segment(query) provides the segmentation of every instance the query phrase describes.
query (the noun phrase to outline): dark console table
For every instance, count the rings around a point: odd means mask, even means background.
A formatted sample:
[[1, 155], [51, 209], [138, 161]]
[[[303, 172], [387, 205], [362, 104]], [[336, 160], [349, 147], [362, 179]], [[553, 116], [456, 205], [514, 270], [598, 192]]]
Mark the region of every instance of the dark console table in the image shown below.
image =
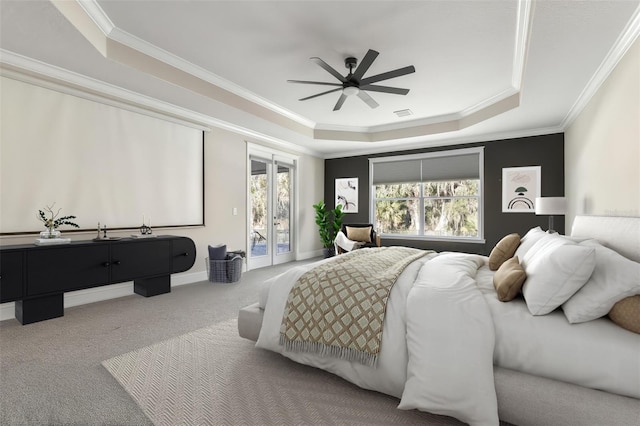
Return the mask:
[[15, 316], [23, 325], [62, 316], [64, 312], [63, 296], [65, 292], [130, 281], [134, 281], [134, 292], [146, 297], [171, 292], [170, 275], [190, 269], [195, 262], [196, 252], [195, 244], [189, 237], [160, 236], [153, 238], [128, 238], [97, 241], [75, 241], [68, 244], [46, 246], [24, 245], [0, 246], [0, 303], [15, 301]]

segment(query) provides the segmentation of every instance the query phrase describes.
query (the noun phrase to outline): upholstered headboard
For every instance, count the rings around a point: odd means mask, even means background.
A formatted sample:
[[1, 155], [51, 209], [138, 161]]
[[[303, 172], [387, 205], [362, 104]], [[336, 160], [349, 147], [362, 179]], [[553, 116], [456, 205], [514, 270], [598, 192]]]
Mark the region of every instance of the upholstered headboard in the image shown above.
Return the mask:
[[640, 217], [591, 216], [583, 216], [579, 215], [574, 218], [571, 232], [571, 236], [580, 237], [588, 237], [596, 239], [604, 245], [616, 251], [622, 255], [637, 262], [640, 262]]

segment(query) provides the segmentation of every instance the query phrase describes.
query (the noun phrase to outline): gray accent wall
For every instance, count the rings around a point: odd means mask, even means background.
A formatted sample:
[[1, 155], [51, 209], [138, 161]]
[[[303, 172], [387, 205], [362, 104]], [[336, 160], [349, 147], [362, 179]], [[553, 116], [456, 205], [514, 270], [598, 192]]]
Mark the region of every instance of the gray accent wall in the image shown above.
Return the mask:
[[[546, 231], [548, 224], [548, 216], [537, 216], [533, 213], [502, 213], [501, 203], [502, 189], [502, 167], [541, 166], [541, 184], [542, 196], [564, 196], [564, 133], [451, 146], [400, 151], [325, 160], [325, 202], [331, 209], [335, 205], [335, 179], [357, 177], [359, 181], [358, 212], [345, 215], [344, 223], [369, 223], [369, 158], [440, 151], [484, 146], [484, 231], [485, 243], [463, 243], [406, 239], [382, 239], [382, 246], [400, 245], [439, 251], [460, 251], [488, 255], [497, 242], [506, 235], [515, 232], [523, 236], [531, 227], [540, 226]], [[563, 216], [555, 216], [554, 228], [564, 235], [565, 221]]]

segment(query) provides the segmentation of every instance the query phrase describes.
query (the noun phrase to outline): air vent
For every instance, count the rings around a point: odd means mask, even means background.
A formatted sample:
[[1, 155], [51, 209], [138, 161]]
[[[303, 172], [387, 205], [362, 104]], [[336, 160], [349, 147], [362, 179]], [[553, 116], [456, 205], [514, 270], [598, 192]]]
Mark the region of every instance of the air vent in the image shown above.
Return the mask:
[[402, 110], [394, 111], [395, 114], [399, 117], [405, 117], [413, 114], [411, 110], [409, 109], [406, 109]]

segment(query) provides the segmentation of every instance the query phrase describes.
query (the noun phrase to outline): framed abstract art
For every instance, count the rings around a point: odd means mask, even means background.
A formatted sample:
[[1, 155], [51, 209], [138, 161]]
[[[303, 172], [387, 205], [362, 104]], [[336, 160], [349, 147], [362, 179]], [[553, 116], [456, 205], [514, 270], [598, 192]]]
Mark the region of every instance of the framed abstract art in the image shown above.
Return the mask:
[[502, 213], [535, 213], [535, 198], [541, 196], [541, 166], [531, 166], [529, 167], [524, 167], [502, 168]]
[[341, 178], [335, 180], [335, 198], [336, 196], [335, 205], [337, 206], [341, 204], [343, 213], [358, 213], [358, 178]]

